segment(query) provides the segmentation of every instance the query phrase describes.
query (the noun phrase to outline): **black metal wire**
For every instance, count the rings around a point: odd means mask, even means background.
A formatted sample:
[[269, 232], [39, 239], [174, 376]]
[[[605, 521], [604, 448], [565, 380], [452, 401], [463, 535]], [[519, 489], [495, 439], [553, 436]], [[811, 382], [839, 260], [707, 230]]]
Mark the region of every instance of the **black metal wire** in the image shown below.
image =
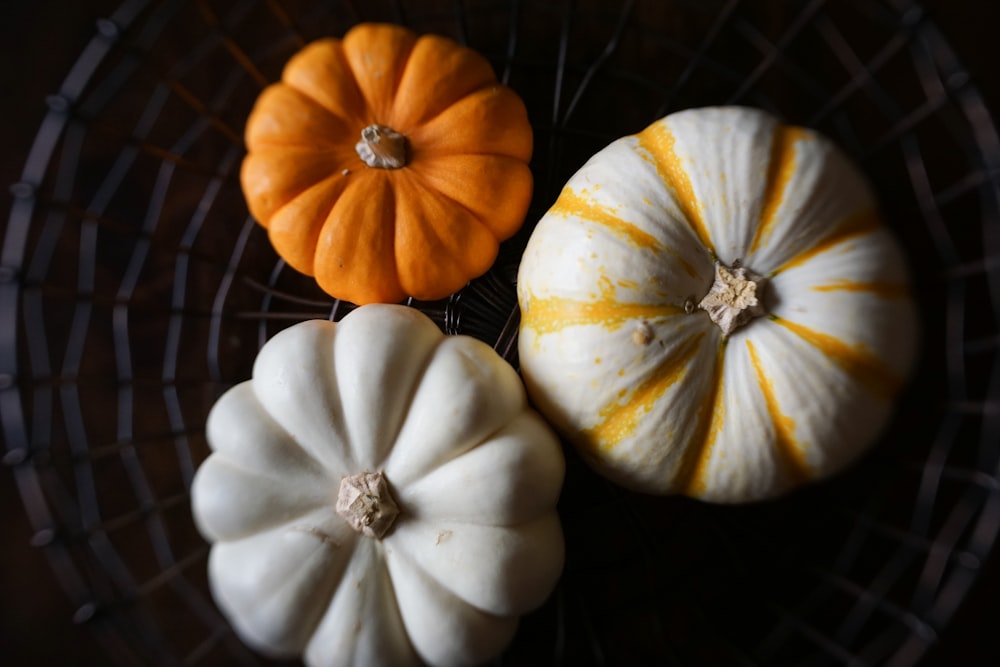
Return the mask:
[[225, 388], [247, 377], [257, 350], [276, 332], [303, 318], [341, 319], [354, 305], [329, 298], [278, 258], [244, 206], [238, 183], [242, 124], [257, 94], [302, 44], [367, 20], [387, 20], [450, 36], [484, 53], [525, 100], [536, 134], [535, 195], [525, 230], [504, 245], [492, 270], [446, 300], [409, 304], [429, 314], [445, 332], [480, 337], [517, 367], [515, 282], [518, 258], [532, 226], [581, 162], [612, 140], [680, 108], [725, 103], [753, 104], [828, 133], [861, 163], [881, 197], [884, 213], [908, 252], [922, 302], [923, 348], [919, 374], [901, 401], [900, 414], [870, 458], [840, 478], [766, 505], [732, 508], [630, 494], [597, 477], [568, 450], [568, 475], [560, 506], [569, 550], [565, 573], [549, 603], [524, 619], [515, 642], [496, 664], [914, 664], [932, 646], [972, 587], [1000, 529], [1000, 139], [981, 96], [926, 10], [910, 0], [805, 0], [768, 4], [737, 0], [600, 0], [402, 0], [280, 3], [275, 0], [127, 0], [105, 20], [53, 96], [17, 184], [0, 255], [0, 409], [6, 452], [39, 548], [78, 609], [74, 617], [101, 637], [111, 659], [122, 664], [264, 663], [239, 642], [211, 602], [205, 575], [207, 547], [194, 529], [188, 508], [190, 481], [208, 451], [203, 429], [206, 412]]

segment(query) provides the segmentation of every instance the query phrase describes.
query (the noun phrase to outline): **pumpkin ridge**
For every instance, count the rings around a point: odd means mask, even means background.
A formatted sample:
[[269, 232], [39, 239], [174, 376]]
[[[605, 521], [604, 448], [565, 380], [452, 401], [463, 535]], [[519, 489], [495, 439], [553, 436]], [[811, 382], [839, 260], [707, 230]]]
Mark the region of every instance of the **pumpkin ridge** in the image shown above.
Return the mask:
[[[516, 580], [527, 575], [528, 580], [538, 578], [540, 573], [521, 568], [512, 567], [520, 554], [537, 551], [539, 546], [536, 540], [548, 533], [548, 528], [559, 523], [558, 514], [553, 510], [536, 516], [513, 526], [480, 525], [446, 521], [439, 522], [413, 521], [399, 527], [399, 532], [390, 537], [392, 558], [398, 557], [446, 593], [471, 608], [496, 619], [502, 619], [521, 614], [523, 609], [533, 607], [540, 603], [526, 598], [537, 598], [542, 591], [534, 586], [526, 587], [523, 580], [514, 585]], [[481, 546], [476, 538], [489, 538], [490, 543], [503, 544], [505, 549], [487, 552], [496, 567], [496, 571], [508, 577], [503, 587], [491, 589], [476, 586], [470, 587], [468, 578], [451, 576], [451, 569], [443, 569], [436, 573], [426, 565], [435, 565], [437, 561], [426, 548], [405, 548], [406, 543], [421, 544], [420, 538], [436, 534], [440, 538], [440, 527], [466, 525], [472, 535], [461, 536], [467, 541], [464, 551], [466, 556]], [[534, 560], [554, 565], [563, 559], [555, 549], [536, 556]], [[448, 548], [450, 540], [441, 540], [441, 548]], [[484, 605], [495, 605], [495, 609], [487, 609]], [[479, 596], [478, 604], [470, 598]]]
[[[321, 656], [315, 654], [330, 645], [329, 638], [320, 633], [328, 627], [343, 627], [345, 614], [350, 616], [355, 623], [354, 632], [358, 635], [362, 634], [361, 616], [380, 609], [389, 613], [381, 615], [374, 623], [383, 622], [390, 630], [403, 629], [402, 636], [406, 636], [400, 615], [393, 579], [387, 566], [383, 542], [367, 539], [357, 541], [356, 546], [337, 579], [337, 583], [327, 600], [319, 620], [311, 633], [303, 656], [307, 665], [336, 663], [329, 654]], [[347, 645], [340, 644], [336, 664], [356, 664], [359, 660], [358, 651], [372, 648], [355, 643]], [[348, 586], [344, 581], [355, 577], [355, 585]], [[360, 609], [353, 607], [352, 602], [357, 603]], [[407, 642], [411, 651], [413, 646]]]
[[[438, 155], [433, 158], [419, 157], [412, 163], [408, 174], [421, 182], [423, 187], [457, 206], [466, 210], [482, 224], [499, 242], [511, 238], [524, 224], [524, 213], [530, 205], [532, 179], [530, 168], [522, 161], [511, 156], [488, 153], [455, 153], [446, 155]], [[522, 196], [523, 201], [511, 202], [513, 198], [518, 196], [518, 192], [503, 192], [510, 195], [503, 198], [503, 208], [514, 213], [509, 219], [509, 224], [496, 224], [500, 219], [499, 207], [485, 208], [485, 204], [488, 200], [483, 196], [475, 197], [475, 201], [484, 203], [484, 210], [477, 210], [447, 191], [447, 179], [442, 178], [440, 164], [459, 159], [466, 160], [470, 158], [479, 158], [498, 163], [506, 163], [504, 185], [491, 187], [503, 188], [508, 186], [517, 179], [513, 175], [516, 170], [520, 170], [527, 185], [526, 196]], [[475, 185], [469, 182], [476, 179], [470, 178], [461, 184], [463, 194], [469, 196], [468, 190], [475, 192]], [[495, 221], [490, 221], [490, 216], [495, 217]]]
[[[547, 449], [540, 441], [526, 445], [512, 437], [513, 442], [504, 443], [503, 454], [509, 456], [490, 469], [471, 467], [485, 478], [490, 475], [498, 476], [497, 472], [516, 469], [521, 472], [503, 476], [506, 481], [515, 483], [506, 488], [511, 499], [502, 503], [504, 508], [490, 519], [463, 511], [442, 513], [438, 507], [436, 511], [420, 512], [427, 507], [420, 500], [430, 496], [449, 497], [453, 485], [468, 487], [468, 462], [484, 452], [497, 449], [496, 443], [512, 436], [515, 432], [514, 425], [521, 429], [526, 420], [539, 418], [522, 413], [509, 423], [498, 425], [495, 430], [475, 441], [472, 446], [449, 458], [436, 461], [433, 466], [421, 471], [419, 478], [410, 480], [400, 491], [397, 501], [411, 520], [430, 522], [441, 521], [458, 524], [488, 527], [514, 527], [537, 516], [543, 507], [552, 506], [557, 499], [560, 486], [552, 483], [553, 478], [538, 472], [553, 473], [558, 480], [564, 477], [564, 468], [554, 474], [548, 467], [545, 454], [540, 453]], [[536, 486], [530, 487], [522, 480], [535, 477]], [[544, 428], [547, 424], [540, 422], [537, 428]], [[530, 499], [526, 506], [520, 498]], [[531, 472], [525, 473], [524, 468], [533, 468]], [[455, 471], [458, 466], [464, 471]]]
[[[242, 475], [253, 477], [258, 477], [269, 480], [281, 481], [286, 478], [287, 472], [280, 470], [261, 470], [242, 465], [240, 461], [234, 457], [224, 454], [220, 458], [218, 463]], [[287, 447], [294, 447], [300, 450], [313, 465], [309, 471], [322, 478], [331, 479], [331, 471], [299, 446], [292, 436], [281, 429], [286, 436], [283, 445]]]
[[352, 554], [354, 547], [357, 543], [356, 533], [348, 527], [344, 529], [343, 535], [333, 535], [318, 528], [315, 520], [300, 522], [303, 518], [310, 519], [314, 516], [321, 519], [325, 518], [334, 523], [340, 520], [334, 508], [333, 503], [327, 502], [324, 506], [291, 518], [284, 522], [275, 526], [273, 530], [285, 532], [301, 533], [315, 539], [324, 546], [343, 551], [348, 551], [344, 555], [345, 564]]
[[[326, 380], [322, 383], [323, 395], [330, 399], [324, 402], [329, 406], [335, 407], [338, 414], [332, 422], [336, 429], [334, 439], [328, 438], [327, 442], [333, 441], [341, 446], [340, 451], [333, 451], [334, 457], [347, 473], [360, 466], [355, 458], [351, 435], [348, 425], [348, 416], [344, 414], [343, 401], [341, 397], [341, 388], [336, 370], [336, 340], [341, 333], [340, 326], [329, 326], [322, 324], [323, 335], [316, 346], [314, 361], [318, 368], [331, 369], [319, 376]], [[327, 466], [317, 457], [319, 464], [330, 470], [334, 470], [331, 466]], [[301, 446], [296, 440], [295, 445]]]
[[777, 212], [784, 200], [787, 188], [798, 167], [796, 144], [811, 137], [811, 133], [800, 127], [779, 125], [774, 131], [764, 193], [757, 227], [749, 249], [750, 253], [755, 252], [770, 236], [776, 220]]
[[[492, 65], [479, 53], [448, 38], [429, 33], [420, 36], [414, 44], [400, 70], [390, 121], [404, 125], [419, 125], [430, 121], [461, 100], [480, 91], [498, 84]], [[431, 78], [426, 75], [427, 70], [434, 73]], [[410, 109], [420, 109], [415, 115]], [[411, 117], [399, 118], [401, 113]]]
[[[378, 402], [377, 428], [369, 428], [372, 419], [353, 419], [348, 422], [349, 448], [353, 466], [347, 473], [378, 472], [386, 474], [388, 493], [398, 502], [400, 487], [408, 483], [389, 470], [389, 464], [409, 415], [413, 412], [414, 401], [430, 366], [444, 341], [438, 327], [414, 309], [401, 305], [383, 306], [392, 316], [377, 318], [377, 310], [356, 310], [348, 325], [360, 325], [359, 319], [372, 314], [366, 328], [357, 327], [342, 333], [347, 342], [334, 351], [335, 359], [343, 362], [334, 373], [340, 395], [348, 395], [348, 387], [354, 387], [353, 395], [361, 397], [363, 403], [352, 402], [345, 408], [349, 414], [355, 414], [357, 409]], [[391, 342], [397, 335], [407, 335], [407, 345], [401, 347], [397, 342], [385, 348], [369, 340], [378, 335], [389, 336]], [[367, 353], [373, 360], [358, 363]]]
[[[426, 355], [420, 360], [419, 368], [413, 376], [417, 380], [409, 386], [399, 414], [402, 416], [391, 435], [386, 438], [392, 442], [387, 455], [378, 465], [383, 470], [389, 468], [393, 453], [397, 451], [397, 444], [407, 422], [407, 416], [413, 413], [413, 406], [429, 367], [434, 361], [442, 344], [446, 339], [439, 339], [431, 346], [426, 348]], [[390, 482], [397, 490], [397, 501], [405, 520], [413, 518], [401, 497], [406, 494], [402, 488], [413, 480], [406, 477], [400, 479], [394, 475]], [[401, 390], [397, 383], [395, 390]]]
[[[426, 582], [437, 587], [449, 596], [475, 610], [498, 619], [503, 618], [473, 604], [459, 595], [443, 581], [434, 575], [421, 563], [414, 556], [414, 551], [406, 549], [392, 549], [392, 556], [407, 567], [418, 573]], [[448, 524], [463, 523], [454, 521], [447, 521]], [[416, 520], [411, 522], [428, 523], [424, 521]], [[492, 527], [479, 525], [479, 527]]]
[[[456, 96], [453, 100], [445, 104], [439, 109], [423, 117], [418, 125], [425, 125], [437, 121], [443, 115], [448, 113], [451, 109], [475, 96], [488, 93], [494, 88], [504, 87], [495, 80], [481, 85], [461, 95]], [[487, 154], [496, 154], [494, 153], [484, 153]]]
[[[267, 228], [276, 212], [317, 184], [334, 176], [342, 176], [343, 167], [338, 170], [336, 162], [344, 157], [321, 151], [316, 151], [298, 147], [284, 149], [276, 146], [269, 146], [247, 154], [240, 166], [239, 176], [248, 209], [261, 226]], [[300, 157], [294, 182], [276, 183], [269, 174], [286, 174], [286, 161], [295, 156]], [[311, 178], [300, 177], [310, 165], [315, 171]], [[343, 160], [343, 165], [348, 164], [349, 160]], [[266, 187], [261, 187], [262, 181]], [[307, 165], [310, 160], [313, 164]]]
[[775, 275], [788, 269], [803, 264], [814, 257], [827, 251], [850, 238], [864, 236], [874, 233], [881, 228], [881, 223], [877, 213], [873, 208], [865, 208], [843, 219], [833, 226], [833, 231], [779, 266], [771, 275]]
[[[364, 120], [350, 110], [365, 103], [356, 75], [345, 55], [342, 40], [331, 38], [322, 38], [310, 44], [289, 60], [281, 75], [281, 83], [312, 101], [326, 112], [339, 118], [349, 125], [360, 125]], [[349, 94], [350, 99], [339, 96], [325, 100], [308, 88], [317, 83], [316, 78], [327, 79], [330, 73], [324, 71], [324, 64], [330, 63], [330, 57], [337, 61], [339, 66], [335, 75], [340, 85], [338, 92], [342, 94]], [[339, 106], [331, 106], [335, 99]], [[322, 54], [320, 50], [333, 50]]]
[[[354, 134], [353, 128], [356, 123], [342, 110], [333, 110], [309, 91], [282, 81], [268, 87], [260, 96], [248, 119], [244, 133], [247, 151], [255, 151], [265, 148], [284, 149], [289, 146], [307, 148], [316, 151], [327, 151], [341, 149]], [[294, 132], [309, 125], [300, 121], [306, 108], [314, 121], [323, 120], [323, 127], [306, 137], [298, 137], [303, 140], [296, 143]], [[276, 133], [273, 117], [288, 114], [287, 109], [292, 106], [300, 107], [296, 116], [291, 117], [297, 122], [285, 121], [285, 125]], [[333, 127], [334, 120], [341, 127]], [[289, 125], [293, 131], [289, 132]]]
[[632, 150], [638, 149], [642, 158], [652, 162], [663, 183], [672, 194], [687, 223], [701, 243], [714, 257], [716, 253], [707, 227], [702, 216], [702, 207], [696, 195], [689, 175], [676, 151], [676, 139], [664, 122], [656, 122], [635, 136], [639, 143]]
[[498, 235], [483, 219], [481, 215], [463, 202], [435, 187], [429, 182], [422, 170], [418, 168], [409, 171], [409, 176], [420, 182], [419, 186], [414, 185], [415, 188], [425, 189], [428, 192], [441, 199], [445, 200], [454, 206], [466, 212], [494, 237], [499, 241], [506, 240]]
[[[320, 287], [330, 294], [357, 304], [373, 301], [398, 302], [407, 296], [400, 283], [394, 247], [397, 230], [396, 198], [394, 190], [389, 184], [389, 175], [385, 170], [367, 169], [357, 176], [366, 179], [365, 187], [355, 182], [352, 187], [346, 187], [323, 222], [323, 230], [315, 249], [316, 265], [315, 276]], [[371, 219], [377, 212], [379, 220]], [[373, 228], [379, 233], [372, 233]]]
[[[353, 75], [362, 98], [371, 116], [370, 122], [390, 121], [395, 98], [407, 63], [420, 37], [405, 27], [387, 23], [362, 23], [349, 30], [340, 42], [341, 50]], [[395, 131], [405, 133], [407, 128], [392, 127]], [[372, 67], [385, 67], [376, 71]], [[379, 56], [385, 59], [378, 61]]]
[[[334, 341], [337, 335], [337, 327], [324, 320], [311, 320], [294, 329], [287, 329], [275, 335], [259, 352], [254, 363], [250, 386], [262, 412], [288, 435], [286, 442], [300, 449], [324, 470], [337, 471], [341, 465], [347, 469], [357, 465], [351, 454], [349, 434], [345, 426], [346, 421], [341, 409], [328, 423], [333, 432], [332, 437], [325, 436], [319, 448], [311, 446], [318, 444], [302, 436], [301, 430], [297, 435], [294, 427], [302, 422], [300, 414], [288, 416], [289, 404], [281, 404], [281, 411], [287, 413], [281, 418], [275, 414], [275, 398], [266, 394], [280, 361], [272, 361], [280, 358], [286, 346], [307, 345], [310, 352], [315, 354], [313, 368], [334, 369]], [[326, 398], [326, 404], [340, 407], [340, 388], [333, 373], [319, 373], [321, 385], [319, 389], [307, 378], [293, 377], [296, 382], [286, 386], [294, 386], [295, 398], [301, 393], [302, 383], [308, 383], [310, 393]], [[302, 410], [302, 402], [296, 400], [295, 411]], [[328, 446], [332, 442], [343, 446], [338, 449]], [[261, 371], [261, 364], [265, 364], [266, 374]]]
[[[267, 517], [267, 512], [273, 510], [272, 502], [245, 504], [241, 511], [241, 519], [234, 524], [219, 516], [220, 509], [216, 500], [202, 503], [197, 527], [199, 531], [213, 540], [234, 541], [249, 537], [263, 530], [276, 530], [289, 528], [305, 519], [323, 515], [329, 508], [327, 489], [332, 478], [325, 467], [303, 483], [318, 493], [297, 494], [295, 501], [281, 500], [279, 512]], [[204, 465], [207, 472], [196, 478], [197, 488], [194, 493], [219, 499], [219, 491], [226, 494], [238, 489], [261, 489], [262, 482], [272, 487], [264, 492], [269, 500], [282, 496], [289, 471], [272, 469], [267, 471], [253, 470], [226, 456], [209, 458]], [[303, 474], [302, 468], [290, 471], [296, 475]], [[252, 527], [248, 526], [247, 518], [251, 519]], [[203, 491], [210, 486], [214, 491]]]
[[[533, 518], [520, 522], [510, 523], [490, 523], [459, 518], [452, 516], [433, 516], [415, 511], [412, 504], [406, 504], [399, 502], [401, 514], [405, 513], [406, 518], [411, 522], [416, 521], [427, 523], [436, 521], [445, 523], [487, 528], [507, 528], [516, 529], [519, 524], [533, 520]], [[486, 441], [495, 436], [495, 432], [486, 436], [480, 441], [473, 444], [466, 450], [436, 464], [431, 472], [454, 461], [478, 447]], [[496, 429], [498, 433], [501, 429]]]
[[752, 341], [748, 339], [746, 345], [759, 387], [764, 398], [766, 407], [775, 431], [774, 446], [782, 467], [788, 474], [793, 484], [801, 484], [813, 477], [801, 447], [794, 437], [794, 421], [780, 410], [771, 380], [767, 376]]
[[656, 401], [686, 375], [687, 369], [705, 335], [704, 330], [690, 337], [678, 345], [676, 349], [655, 367], [648, 378], [628, 394], [625, 404], [614, 401], [601, 409], [598, 415], [603, 419], [598, 424], [583, 431], [584, 439], [589, 449], [612, 450], [633, 432], [640, 422], [642, 415], [651, 411]]
[[[347, 188], [347, 184], [337, 184], [337, 180], [344, 177], [335, 174], [313, 184], [298, 193], [273, 211], [266, 223], [260, 223], [267, 229], [270, 241], [289, 265], [307, 275], [315, 275], [316, 253], [309, 257], [299, 257], [295, 250], [303, 246], [315, 248], [324, 226], [337, 202]], [[302, 215], [299, 210], [305, 203], [304, 198], [317, 195], [327, 197], [329, 203], [318, 206], [324, 212], [322, 216]], [[287, 230], [285, 224], [286, 218], [290, 218]], [[291, 230], [299, 233], [292, 236]], [[291, 248], [287, 243], [291, 239]]]
[[523, 101], [513, 89], [498, 83], [474, 91], [442, 109], [439, 113], [420, 124], [409, 129], [408, 135], [413, 145], [415, 154], [420, 151], [427, 151], [437, 155], [491, 155], [506, 156], [527, 164], [530, 160], [533, 152], [533, 132]]
[[[300, 629], [296, 634], [299, 638], [304, 638], [304, 643], [295, 647], [295, 652], [300, 653], [309, 642], [315, 631], [326, 614], [333, 597], [339, 585], [340, 578], [346, 572], [350, 562], [356, 555], [352, 544], [351, 551], [342, 558], [333, 559], [339, 564], [344, 562], [338, 577], [331, 572], [321, 579], [321, 586], [313, 593], [313, 597], [322, 601], [316, 603], [302, 621], [301, 627], [309, 627], [308, 631]], [[308, 571], [308, 565], [313, 561], [324, 557], [332, 546], [328, 541], [317, 539], [314, 547], [306, 558], [301, 560], [296, 570], [300, 572]], [[260, 597], [262, 601], [255, 605], [258, 609], [266, 607], [267, 603], [283, 593], [289, 583], [298, 583], [294, 577], [289, 579], [280, 578], [272, 588], [264, 590]], [[243, 539], [253, 539], [263, 533], [256, 533]], [[283, 527], [273, 528], [275, 532], [288, 530]], [[242, 540], [224, 542], [221, 544], [233, 544]]]
[[[405, 503], [410, 497], [407, 491], [409, 485], [483, 444], [485, 437], [494, 437], [528, 406], [522, 381], [508, 364], [496, 365], [487, 360], [497, 353], [484, 342], [469, 337], [443, 336], [430, 355], [428, 363], [421, 368], [421, 381], [408, 398], [407, 417], [395, 438], [391, 455], [385, 459], [383, 469], [399, 491], [399, 499]], [[453, 396], [466, 396], [458, 413], [450, 416], [444, 413], [432, 423], [421, 426], [421, 415], [440, 410], [442, 404], [438, 397], [442, 390]], [[441, 428], [434, 433], [434, 445], [426, 445], [427, 427], [434, 429], [440, 424]], [[448, 380], [445, 389], [440, 390], [442, 378]], [[450, 383], [449, 377], [460, 380], [457, 386]], [[494, 388], [496, 396], [484, 391], [488, 387]], [[483, 373], [493, 376], [488, 383]]]
[[[425, 187], [411, 171], [400, 175], [396, 180], [396, 197], [408, 200], [401, 208], [406, 214], [399, 213], [402, 230], [396, 232], [394, 241], [395, 255], [400, 284], [408, 295], [423, 299], [440, 298], [459, 289], [467, 283], [470, 276], [481, 275], [487, 271], [498, 253], [499, 241], [490, 229], [472, 211], [456, 201], [452, 207], [446, 204], [454, 201], [442, 193]], [[442, 257], [435, 265], [425, 261], [428, 256]], [[435, 285], [435, 291], [422, 290], [419, 285]], [[415, 268], [418, 272], [415, 276], [410, 268]], [[412, 261], [414, 256], [419, 256], [419, 261]]]
[[[295, 463], [307, 462], [306, 468], [310, 472], [328, 475], [330, 470], [299, 443], [274, 417], [254, 389], [254, 381], [250, 379], [230, 388], [215, 404], [221, 407], [210, 412], [205, 429], [206, 437], [212, 441], [212, 455], [218, 454], [221, 460], [228, 463], [237, 461], [233, 449], [228, 446], [218, 447], [219, 440], [226, 441], [233, 431], [227, 428], [223, 437], [216, 436], [218, 421], [227, 419], [224, 415], [241, 412], [252, 415], [263, 423], [254, 424], [251, 428], [257, 430], [270, 428], [282, 434], [282, 446], [294, 450]], [[256, 474], [253, 468], [232, 465], [232, 467], [249, 474]], [[290, 457], [282, 454], [282, 461], [286, 463]], [[240, 426], [246, 426], [250, 421], [243, 419]], [[258, 452], [265, 450], [258, 447]], [[266, 465], [272, 465], [269, 461]]]
[[889, 368], [862, 345], [851, 346], [829, 334], [819, 332], [776, 315], [772, 314], [770, 319], [790, 331], [816, 348], [852, 378], [881, 400], [888, 401], [898, 392], [903, 382]]
[[[494, 622], [498, 624], [512, 623], [512, 617], [499, 615], [472, 603], [459, 595], [415, 559], [411, 550], [395, 549], [385, 559], [387, 568], [391, 571], [402, 569], [409, 569], [411, 574], [422, 581], [424, 586], [436, 588], [441, 596], [451, 605], [457, 604], [462, 605], [469, 610], [488, 622]], [[420, 653], [414, 643], [411, 629], [406, 623], [406, 616], [396, 596], [397, 611], [410, 639], [411, 645], [416, 653]], [[398, 573], [389, 578], [393, 581], [402, 576]], [[513, 635], [514, 628], [510, 628]]]
[[709, 385], [711, 394], [701, 403], [697, 416], [697, 423], [695, 433], [681, 454], [681, 461], [674, 474], [674, 487], [684, 494], [693, 497], [703, 495], [708, 487], [706, 479], [708, 464], [711, 459], [714, 445], [725, 419], [724, 410], [724, 389], [723, 372], [727, 339], [723, 338], [718, 347], [711, 381]]

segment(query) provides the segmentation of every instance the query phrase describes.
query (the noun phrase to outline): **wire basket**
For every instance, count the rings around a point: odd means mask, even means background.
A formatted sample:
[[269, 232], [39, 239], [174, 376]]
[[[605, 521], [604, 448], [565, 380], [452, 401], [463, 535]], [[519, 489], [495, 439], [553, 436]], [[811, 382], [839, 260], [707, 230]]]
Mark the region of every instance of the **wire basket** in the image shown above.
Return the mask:
[[908, 1], [573, 0], [326, 0], [126, 0], [98, 29], [55, 95], [27, 159], [4, 236], [0, 289], [0, 402], [9, 463], [33, 527], [55, 575], [112, 659], [123, 664], [264, 663], [241, 644], [212, 604], [206, 580], [207, 546], [194, 529], [189, 507], [190, 480], [208, 451], [203, 429], [208, 409], [227, 387], [247, 378], [259, 346], [284, 327], [307, 318], [339, 319], [353, 307], [330, 298], [279, 259], [245, 207], [238, 180], [243, 124], [253, 101], [293, 52], [313, 38], [341, 34], [358, 21], [383, 20], [449, 36], [487, 55], [501, 79], [524, 98], [536, 134], [534, 199], [524, 231], [504, 245], [493, 269], [447, 300], [413, 304], [447, 331], [482, 338], [516, 366], [517, 309], [514, 286], [518, 259], [530, 230], [570, 175], [594, 152], [673, 110], [716, 104], [753, 105], [830, 135], [861, 164], [879, 194], [885, 216], [909, 253], [921, 306], [923, 351], [917, 376], [901, 400], [897, 417], [871, 455], [848, 473], [775, 502], [732, 508], [629, 493], [595, 476], [570, 452], [561, 509], [569, 552], [564, 575], [547, 604], [523, 619], [516, 639], [496, 664], [911, 664], [924, 656], [971, 588], [1000, 528], [1000, 328], [1000, 141], [979, 93], [922, 6]]

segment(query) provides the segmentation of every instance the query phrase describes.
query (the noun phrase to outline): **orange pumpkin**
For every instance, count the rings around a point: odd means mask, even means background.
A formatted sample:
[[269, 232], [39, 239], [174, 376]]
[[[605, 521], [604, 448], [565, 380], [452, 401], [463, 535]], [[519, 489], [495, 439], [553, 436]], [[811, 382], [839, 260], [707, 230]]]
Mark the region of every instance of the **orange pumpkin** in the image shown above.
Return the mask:
[[279, 81], [262, 91], [248, 119], [245, 136], [248, 151], [241, 168], [241, 183], [250, 212], [267, 230], [274, 248], [294, 269], [315, 277], [320, 287], [333, 296], [356, 303], [395, 302], [408, 296], [428, 300], [445, 297], [488, 269], [495, 259], [500, 241], [510, 237], [522, 226], [532, 193], [532, 176], [527, 164], [532, 154], [532, 132], [522, 100], [509, 88], [499, 84], [489, 62], [479, 54], [448, 39], [385, 24], [359, 24], [339, 39], [327, 38], [309, 44], [289, 60]]

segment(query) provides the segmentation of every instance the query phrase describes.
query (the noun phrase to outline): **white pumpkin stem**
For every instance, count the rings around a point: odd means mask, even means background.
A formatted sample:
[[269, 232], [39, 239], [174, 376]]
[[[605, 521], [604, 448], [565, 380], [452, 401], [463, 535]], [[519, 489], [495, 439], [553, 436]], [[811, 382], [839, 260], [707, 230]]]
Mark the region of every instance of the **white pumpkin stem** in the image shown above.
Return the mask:
[[336, 510], [355, 530], [369, 537], [381, 539], [392, 525], [400, 510], [389, 492], [387, 481], [382, 472], [363, 472], [342, 478], [337, 499]]
[[715, 280], [709, 292], [697, 306], [705, 310], [726, 336], [753, 319], [766, 313], [763, 303], [763, 291], [767, 281], [764, 277], [740, 265], [737, 260], [731, 269], [720, 262], [715, 263]]
[[376, 168], [391, 169], [401, 168], [406, 165], [407, 142], [405, 136], [385, 126], [373, 123], [362, 130], [361, 139], [355, 146], [356, 151], [366, 165]]

